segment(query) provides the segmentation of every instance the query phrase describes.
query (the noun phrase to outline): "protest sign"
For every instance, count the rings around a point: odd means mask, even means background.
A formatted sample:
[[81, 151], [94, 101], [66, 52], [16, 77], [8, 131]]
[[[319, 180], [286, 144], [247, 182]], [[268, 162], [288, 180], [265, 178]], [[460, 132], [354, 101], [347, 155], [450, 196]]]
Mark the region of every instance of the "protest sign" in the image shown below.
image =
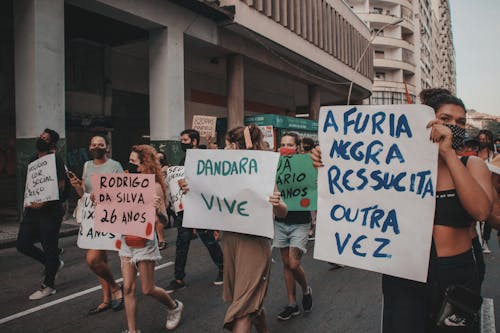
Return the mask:
[[50, 201], [59, 200], [59, 192], [55, 158], [55, 154], [49, 154], [32, 162], [28, 166], [24, 197], [24, 207], [28, 206], [32, 203], [40, 203]]
[[289, 156], [281, 156], [278, 165], [276, 183], [282, 198], [287, 205], [289, 211], [311, 211], [316, 210], [317, 202], [317, 171], [313, 166], [309, 154], [294, 154]]
[[262, 126], [258, 126], [261, 130], [263, 134], [263, 138], [264, 142], [267, 142], [269, 146], [269, 149], [274, 149], [275, 147], [274, 141], [275, 143], [274, 131], [273, 126], [270, 126], [264, 125]]
[[212, 136], [210, 137], [215, 137], [215, 133], [216, 125], [217, 118], [215, 117], [210, 116], [194, 115], [193, 117], [192, 128], [196, 130], [200, 133], [200, 137], [203, 138], [207, 137], [207, 135]]
[[176, 214], [184, 209], [182, 201], [183, 194], [178, 182], [179, 180], [184, 178], [184, 166], [173, 166], [168, 168], [167, 173], [166, 181], [170, 191], [170, 198], [169, 198], [171, 206]]
[[82, 222], [80, 223], [80, 227], [78, 235], [77, 246], [83, 249], [110, 250], [120, 250], [121, 244], [120, 235], [107, 232], [102, 232], [94, 229], [94, 206], [89, 193], [85, 193], [82, 198]]
[[154, 226], [156, 217], [154, 204], [155, 188], [155, 176], [150, 174], [112, 173], [114, 174], [91, 174], [91, 178], [93, 191], [97, 205], [95, 206], [94, 229], [99, 231], [108, 232], [141, 237], [150, 239], [154, 239]]
[[230, 231], [273, 238], [274, 233], [273, 222], [272, 205], [268, 202], [269, 198], [274, 192], [276, 173], [279, 154], [265, 151], [241, 150], [204, 150], [195, 149], [187, 151], [185, 170], [186, 180], [190, 190], [183, 198], [184, 210], [183, 227]]
[[324, 167], [318, 169], [318, 209], [314, 258], [422, 282], [426, 281], [434, 217], [438, 146], [429, 140], [430, 129], [426, 129], [427, 123], [435, 118], [433, 110], [429, 106], [415, 105], [393, 105], [389, 106], [337, 106], [321, 108], [318, 132]]

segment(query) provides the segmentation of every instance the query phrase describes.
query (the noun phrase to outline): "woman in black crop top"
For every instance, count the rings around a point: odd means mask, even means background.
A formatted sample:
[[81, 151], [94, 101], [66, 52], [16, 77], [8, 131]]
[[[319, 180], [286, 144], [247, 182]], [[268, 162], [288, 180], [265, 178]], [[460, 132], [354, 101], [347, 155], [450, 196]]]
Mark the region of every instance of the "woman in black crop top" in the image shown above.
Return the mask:
[[462, 285], [480, 294], [478, 271], [472, 250], [470, 227], [477, 220], [483, 220], [487, 218], [491, 209], [491, 186], [489, 173], [483, 161], [473, 156], [461, 160], [454, 150], [459, 147], [465, 133], [465, 107], [462, 101], [448, 92], [441, 90], [430, 89], [422, 91], [421, 98], [423, 103], [434, 108], [437, 117], [427, 125], [431, 130], [430, 139], [439, 145], [438, 170], [436, 192], [436, 206], [433, 233], [433, 241], [427, 283], [425, 284], [387, 276], [383, 276], [382, 284], [384, 296], [383, 333], [400, 332], [464, 332], [478, 332], [477, 324], [471, 323], [469, 319], [457, 314], [449, 315], [444, 322], [447, 327], [436, 326], [437, 316], [443, 302], [445, 289], [451, 285]]
[[[473, 156], [462, 162], [455, 152], [463, 140], [465, 132], [465, 107], [462, 101], [445, 89], [429, 89], [421, 92], [422, 103], [430, 106], [435, 110], [436, 118], [427, 125], [431, 129], [430, 140], [439, 144], [436, 209], [433, 232], [433, 241], [427, 283], [422, 283], [385, 275], [382, 279], [383, 297], [383, 333], [474, 332], [479, 330], [465, 318], [454, 314], [446, 318], [445, 323], [448, 327], [440, 327], [436, 325], [437, 316], [444, 298], [444, 292], [449, 285], [462, 285], [479, 293], [478, 275], [472, 249], [470, 226], [474, 221], [487, 219], [490, 213], [492, 189], [489, 172], [481, 159]], [[316, 167], [322, 167], [321, 151], [315, 147], [311, 156]]]

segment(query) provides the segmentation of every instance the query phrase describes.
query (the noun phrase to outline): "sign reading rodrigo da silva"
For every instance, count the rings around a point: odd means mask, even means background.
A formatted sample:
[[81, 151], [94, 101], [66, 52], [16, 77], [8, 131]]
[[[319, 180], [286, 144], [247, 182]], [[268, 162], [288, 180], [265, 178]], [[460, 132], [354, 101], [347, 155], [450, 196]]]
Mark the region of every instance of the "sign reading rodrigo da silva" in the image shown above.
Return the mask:
[[184, 212], [183, 227], [229, 231], [272, 238], [274, 234], [272, 205], [268, 201], [274, 190], [279, 154], [265, 151], [241, 150], [206, 150], [195, 149], [187, 151], [185, 166], [185, 178], [190, 190], [183, 198]]
[[287, 156], [281, 156], [278, 165], [276, 183], [279, 191], [283, 200], [287, 205], [289, 211], [311, 211], [316, 210], [317, 202], [317, 171], [313, 166], [312, 161], [309, 154], [294, 154]]
[[91, 178], [93, 191], [96, 202], [94, 217], [94, 229], [98, 231], [141, 237], [149, 239], [154, 239], [154, 227], [156, 216], [154, 204], [155, 188], [155, 176], [147, 174], [114, 173], [112, 174], [92, 174]]
[[435, 191], [437, 170], [438, 146], [429, 140], [430, 130], [425, 127], [434, 117], [434, 112], [430, 107], [419, 105], [393, 105], [389, 106], [343, 106], [321, 107], [318, 132], [324, 167], [318, 168], [318, 207], [314, 258], [422, 282], [426, 282], [435, 208]]

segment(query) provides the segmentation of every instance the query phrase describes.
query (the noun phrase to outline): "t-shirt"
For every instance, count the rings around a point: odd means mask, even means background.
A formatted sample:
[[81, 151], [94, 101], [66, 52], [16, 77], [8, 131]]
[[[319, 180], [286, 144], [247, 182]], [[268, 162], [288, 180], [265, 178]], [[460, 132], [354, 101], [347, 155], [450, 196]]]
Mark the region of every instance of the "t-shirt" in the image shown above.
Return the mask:
[[92, 189], [91, 174], [96, 174], [119, 173], [124, 173], [123, 169], [120, 163], [112, 159], [108, 159], [105, 163], [98, 165], [94, 164], [94, 160], [87, 161], [84, 165], [84, 169], [82, 177], [84, 183], [85, 193], [91, 193]]
[[286, 217], [284, 218], [276, 218], [277, 221], [280, 222], [288, 224], [306, 224], [310, 223], [312, 219], [310, 211], [289, 211]]
[[[60, 214], [62, 210], [62, 204], [61, 204], [64, 200], [64, 189], [59, 189], [59, 200], [50, 201], [45, 204], [42, 208], [38, 209], [33, 209], [26, 207], [25, 210], [25, 215], [40, 214]], [[64, 163], [61, 157], [57, 153], [55, 156], [56, 171], [58, 183], [60, 181], [64, 181], [66, 176]], [[39, 158], [36, 154], [30, 159], [29, 163], [31, 163]]]

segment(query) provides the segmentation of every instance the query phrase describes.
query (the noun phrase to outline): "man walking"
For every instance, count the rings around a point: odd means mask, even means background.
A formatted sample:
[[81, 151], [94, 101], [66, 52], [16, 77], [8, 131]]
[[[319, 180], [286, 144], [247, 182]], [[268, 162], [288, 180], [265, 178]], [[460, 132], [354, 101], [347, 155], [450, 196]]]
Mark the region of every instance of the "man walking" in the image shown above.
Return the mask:
[[[213, 261], [218, 268], [218, 273], [216, 278], [213, 283], [215, 285], [223, 285], [223, 254], [220, 246], [215, 238], [213, 230], [208, 230], [185, 228], [182, 226], [183, 216], [183, 212], [178, 212], [176, 218], [176, 224], [178, 233], [176, 242], [175, 277], [166, 288], [167, 292], [171, 292], [185, 288], [186, 285], [184, 280], [185, 274], [185, 268], [191, 239], [197, 235], [202, 241], [207, 248]], [[200, 141], [200, 136], [199, 132], [193, 129], [185, 129], [181, 134], [181, 148], [185, 152], [189, 149], [197, 149]], [[179, 164], [184, 165], [185, 159], [184, 157]]]
[[[32, 203], [24, 209], [23, 219], [20, 225], [17, 243], [17, 250], [22, 253], [40, 262], [45, 267], [44, 271], [45, 277], [40, 289], [29, 296], [29, 300], [37, 300], [57, 293], [54, 286], [55, 276], [58, 270], [62, 268], [64, 264], [59, 258], [58, 240], [60, 227], [64, 213], [62, 202], [65, 182], [65, 173], [64, 164], [61, 158], [56, 155], [55, 160], [57, 180], [60, 200]], [[56, 131], [49, 129], [45, 129], [41, 134], [36, 143], [37, 155], [33, 157], [30, 163], [49, 154], [54, 154], [55, 145], [59, 139], [59, 135]], [[39, 241], [41, 242], [42, 250], [33, 244]]]

